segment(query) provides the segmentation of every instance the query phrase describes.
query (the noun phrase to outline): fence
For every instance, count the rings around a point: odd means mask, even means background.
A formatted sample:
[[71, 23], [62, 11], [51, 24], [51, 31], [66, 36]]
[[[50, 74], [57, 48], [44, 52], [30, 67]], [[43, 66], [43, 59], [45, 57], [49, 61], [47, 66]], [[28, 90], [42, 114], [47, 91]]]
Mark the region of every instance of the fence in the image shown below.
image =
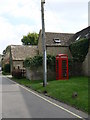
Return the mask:
[[26, 77], [26, 70], [24, 69], [14, 69], [12, 72], [12, 76], [17, 78]]

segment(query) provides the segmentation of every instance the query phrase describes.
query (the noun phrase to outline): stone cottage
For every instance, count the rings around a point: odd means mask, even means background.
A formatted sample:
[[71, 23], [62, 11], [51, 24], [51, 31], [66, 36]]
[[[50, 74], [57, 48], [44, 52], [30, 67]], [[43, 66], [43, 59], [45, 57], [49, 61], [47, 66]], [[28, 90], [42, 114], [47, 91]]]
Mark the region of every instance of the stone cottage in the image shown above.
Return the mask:
[[27, 58], [33, 57], [37, 55], [38, 54], [38, 50], [37, 46], [30, 46], [24, 45], [26, 46], [22, 45], [12, 45], [10, 51], [10, 59], [11, 71], [11, 73], [13, 69], [25, 69], [24, 66], [24, 60]]
[[[74, 34], [66, 33], [57, 33], [49, 32], [45, 32], [46, 46], [47, 54], [53, 55], [56, 56], [56, 55], [61, 53], [62, 54], [67, 54], [70, 58], [71, 55], [69, 50], [69, 46], [68, 42]], [[39, 54], [42, 54], [43, 53], [42, 48], [42, 32], [40, 29], [39, 35], [38, 46]]]
[[[45, 32], [46, 46], [47, 54], [53, 55], [56, 56], [56, 55], [61, 53], [62, 54], [67, 54], [70, 58], [71, 56], [69, 49], [69, 46], [67, 42], [68, 42], [68, 41], [74, 34], [63, 33], [59, 33]], [[42, 66], [41, 67], [34, 69], [27, 68], [26, 73], [27, 78], [31, 80], [38, 80], [43, 79], [43, 75]], [[41, 29], [39, 33], [38, 46], [38, 51], [39, 55], [42, 55], [43, 54], [42, 45], [42, 32]], [[55, 70], [51, 70], [48, 66], [47, 68], [47, 79], [55, 79]]]

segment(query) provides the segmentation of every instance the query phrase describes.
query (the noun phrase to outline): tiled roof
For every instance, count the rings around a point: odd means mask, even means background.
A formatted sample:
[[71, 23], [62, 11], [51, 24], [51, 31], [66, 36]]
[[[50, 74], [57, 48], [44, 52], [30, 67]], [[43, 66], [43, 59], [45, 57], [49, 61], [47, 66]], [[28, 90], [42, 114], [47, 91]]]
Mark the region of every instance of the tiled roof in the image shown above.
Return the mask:
[[12, 45], [11, 47], [11, 51], [12, 59], [15, 60], [24, 60], [28, 57], [35, 57], [33, 56], [37, 55], [38, 50], [37, 46], [28, 46], [24, 45], [26, 46], [22, 45]]
[[85, 28], [82, 30], [78, 32], [68, 41], [69, 43], [70, 44], [76, 41], [77, 40], [82, 39], [80, 38], [85, 38], [90, 39], [90, 26], [86, 27], [88, 28]]
[[[64, 46], [68, 46], [68, 42], [70, 38], [75, 34], [71, 33], [59, 33], [49, 32], [45, 32], [46, 44], [46, 45], [50, 45], [48, 46], [52, 45], [55, 46], [53, 45], [57, 46], [56, 45]], [[53, 41], [56, 39], [58, 39], [62, 42], [59, 42], [61, 43]], [[40, 32], [41, 34], [41, 29]]]

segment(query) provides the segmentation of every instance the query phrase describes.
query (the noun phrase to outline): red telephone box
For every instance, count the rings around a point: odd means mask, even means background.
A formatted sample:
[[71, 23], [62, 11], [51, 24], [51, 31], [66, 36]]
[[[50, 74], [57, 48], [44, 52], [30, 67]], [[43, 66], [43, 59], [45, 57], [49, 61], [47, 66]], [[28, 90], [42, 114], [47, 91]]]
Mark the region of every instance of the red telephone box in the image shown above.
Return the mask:
[[58, 54], [56, 57], [56, 80], [61, 80], [68, 79], [68, 56], [65, 54]]

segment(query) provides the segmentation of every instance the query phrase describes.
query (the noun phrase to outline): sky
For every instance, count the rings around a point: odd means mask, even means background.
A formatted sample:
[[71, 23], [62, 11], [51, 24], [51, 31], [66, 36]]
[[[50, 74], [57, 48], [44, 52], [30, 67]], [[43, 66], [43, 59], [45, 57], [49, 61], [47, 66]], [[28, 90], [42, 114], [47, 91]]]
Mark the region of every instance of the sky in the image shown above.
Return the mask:
[[[34, 32], [39, 33], [40, 29], [42, 28], [41, 21], [41, 0], [0, 0], [0, 54], [2, 54], [3, 50], [9, 45], [21, 45], [21, 39], [22, 39], [24, 35], [26, 35], [30, 32]], [[48, 32], [52, 32], [71, 33], [75, 33], [87, 27], [88, 25], [88, 0], [45, 0], [45, 6], [44, 4], [45, 13], [44, 11], [45, 23], [45, 31]]]

